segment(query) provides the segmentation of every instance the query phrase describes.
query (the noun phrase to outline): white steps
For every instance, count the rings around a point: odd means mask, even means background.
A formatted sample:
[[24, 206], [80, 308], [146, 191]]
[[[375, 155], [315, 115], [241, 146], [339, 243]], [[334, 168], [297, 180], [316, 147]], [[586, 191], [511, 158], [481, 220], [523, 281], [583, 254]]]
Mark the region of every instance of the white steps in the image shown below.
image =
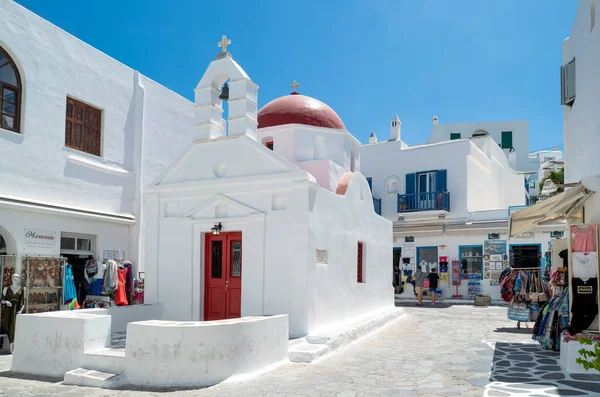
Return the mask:
[[404, 312], [404, 308], [395, 308], [383, 311], [372, 317], [360, 319], [353, 323], [349, 324], [344, 324], [337, 329], [310, 335], [303, 338], [290, 341], [288, 352], [290, 361], [301, 363], [310, 363], [321, 357], [346, 345], [376, 330], [390, 322], [399, 318]]
[[108, 372], [111, 373], [122, 373], [125, 369], [125, 349], [120, 348], [116, 349], [112, 348], [105, 348], [86, 353], [84, 355], [83, 367], [85, 368]]
[[67, 385], [71, 385], [91, 387], [105, 388], [107, 389], [116, 388], [125, 384], [125, 376], [121, 373], [113, 373], [83, 368], [79, 368], [74, 370], [70, 371], [65, 374], [63, 384]]

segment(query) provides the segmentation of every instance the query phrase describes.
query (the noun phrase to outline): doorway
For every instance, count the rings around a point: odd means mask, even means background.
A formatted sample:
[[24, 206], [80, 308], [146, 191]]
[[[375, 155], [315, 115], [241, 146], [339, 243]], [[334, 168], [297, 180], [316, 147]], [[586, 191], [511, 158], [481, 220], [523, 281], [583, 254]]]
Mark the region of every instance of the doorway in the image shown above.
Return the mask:
[[208, 321], [241, 317], [241, 285], [242, 263], [242, 232], [228, 232], [217, 235], [206, 234], [205, 252], [204, 320]]

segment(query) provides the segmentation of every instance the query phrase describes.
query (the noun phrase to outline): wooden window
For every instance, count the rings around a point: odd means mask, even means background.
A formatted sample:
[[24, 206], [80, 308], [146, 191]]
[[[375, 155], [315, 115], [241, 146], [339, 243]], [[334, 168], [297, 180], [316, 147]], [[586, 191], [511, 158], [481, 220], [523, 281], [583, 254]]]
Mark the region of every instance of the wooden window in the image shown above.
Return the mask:
[[101, 151], [101, 121], [102, 111], [93, 107], [71, 98], [67, 97], [66, 116], [65, 146], [71, 148], [94, 155], [99, 156]]
[[362, 242], [358, 242], [357, 257], [357, 283], [363, 283], [364, 281], [363, 257], [364, 250], [363, 249], [363, 244]]
[[265, 145], [268, 149], [273, 150], [274, 150], [274, 143], [273, 141], [269, 141], [265, 143]]
[[21, 91], [22, 91], [20, 76], [17, 68], [13, 60], [4, 49], [0, 46], [0, 128], [16, 132], [20, 132]]

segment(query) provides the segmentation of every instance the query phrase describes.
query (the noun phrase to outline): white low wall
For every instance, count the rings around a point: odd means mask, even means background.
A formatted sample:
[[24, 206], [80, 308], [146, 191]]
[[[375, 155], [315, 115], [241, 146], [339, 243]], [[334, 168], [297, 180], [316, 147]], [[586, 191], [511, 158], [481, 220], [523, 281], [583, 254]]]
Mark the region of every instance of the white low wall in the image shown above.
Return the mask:
[[53, 312], [37, 314], [23, 314], [17, 316], [17, 329], [11, 371], [18, 373], [54, 377], [63, 377], [66, 372], [81, 367], [83, 363], [84, 353], [104, 348], [110, 343], [111, 327], [111, 317], [105, 314], [106, 310], [98, 309], [58, 312]]
[[115, 306], [108, 309], [108, 313], [112, 319], [111, 331], [113, 334], [118, 333], [125, 333], [127, 329], [127, 325], [132, 322], [152, 320], [162, 320], [163, 307], [162, 304], [140, 304], [142, 305], [120, 306]]
[[231, 377], [263, 371], [288, 360], [288, 315], [278, 315], [266, 317], [244, 317], [237, 319], [202, 322], [151, 321], [130, 323], [127, 328], [126, 357], [126, 371], [128, 383], [141, 386], [182, 387], [194, 386], [198, 387], [213, 385]]
[[563, 340], [560, 347], [560, 364], [564, 372], [568, 373], [591, 374], [597, 373], [594, 370], [586, 371], [583, 366], [577, 363], [576, 359], [580, 357], [579, 351], [583, 348], [587, 350], [593, 350], [593, 345], [583, 345], [575, 340], [569, 341], [567, 342]]

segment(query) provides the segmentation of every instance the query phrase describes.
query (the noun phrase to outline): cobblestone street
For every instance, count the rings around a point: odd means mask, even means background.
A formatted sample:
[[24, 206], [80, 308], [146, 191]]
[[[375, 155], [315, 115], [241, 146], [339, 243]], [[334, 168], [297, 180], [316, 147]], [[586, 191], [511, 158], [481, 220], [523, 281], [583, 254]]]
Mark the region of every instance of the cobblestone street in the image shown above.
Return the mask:
[[516, 323], [506, 319], [506, 308], [499, 307], [447, 306], [417, 308], [407, 304], [406, 315], [373, 334], [311, 365], [289, 364], [260, 377], [238, 383], [226, 383], [200, 390], [160, 391], [104, 390], [59, 385], [59, 380], [28, 380], [16, 378], [8, 372], [10, 365], [10, 356], [0, 356], [0, 396], [151, 396], [264, 396], [275, 397], [298, 396], [420, 396], [424, 397], [449, 396], [481, 397], [486, 396], [552, 396], [569, 395], [600, 396], [599, 375], [565, 377], [558, 366], [558, 354], [541, 350], [530, 338], [530, 330], [517, 331]]

